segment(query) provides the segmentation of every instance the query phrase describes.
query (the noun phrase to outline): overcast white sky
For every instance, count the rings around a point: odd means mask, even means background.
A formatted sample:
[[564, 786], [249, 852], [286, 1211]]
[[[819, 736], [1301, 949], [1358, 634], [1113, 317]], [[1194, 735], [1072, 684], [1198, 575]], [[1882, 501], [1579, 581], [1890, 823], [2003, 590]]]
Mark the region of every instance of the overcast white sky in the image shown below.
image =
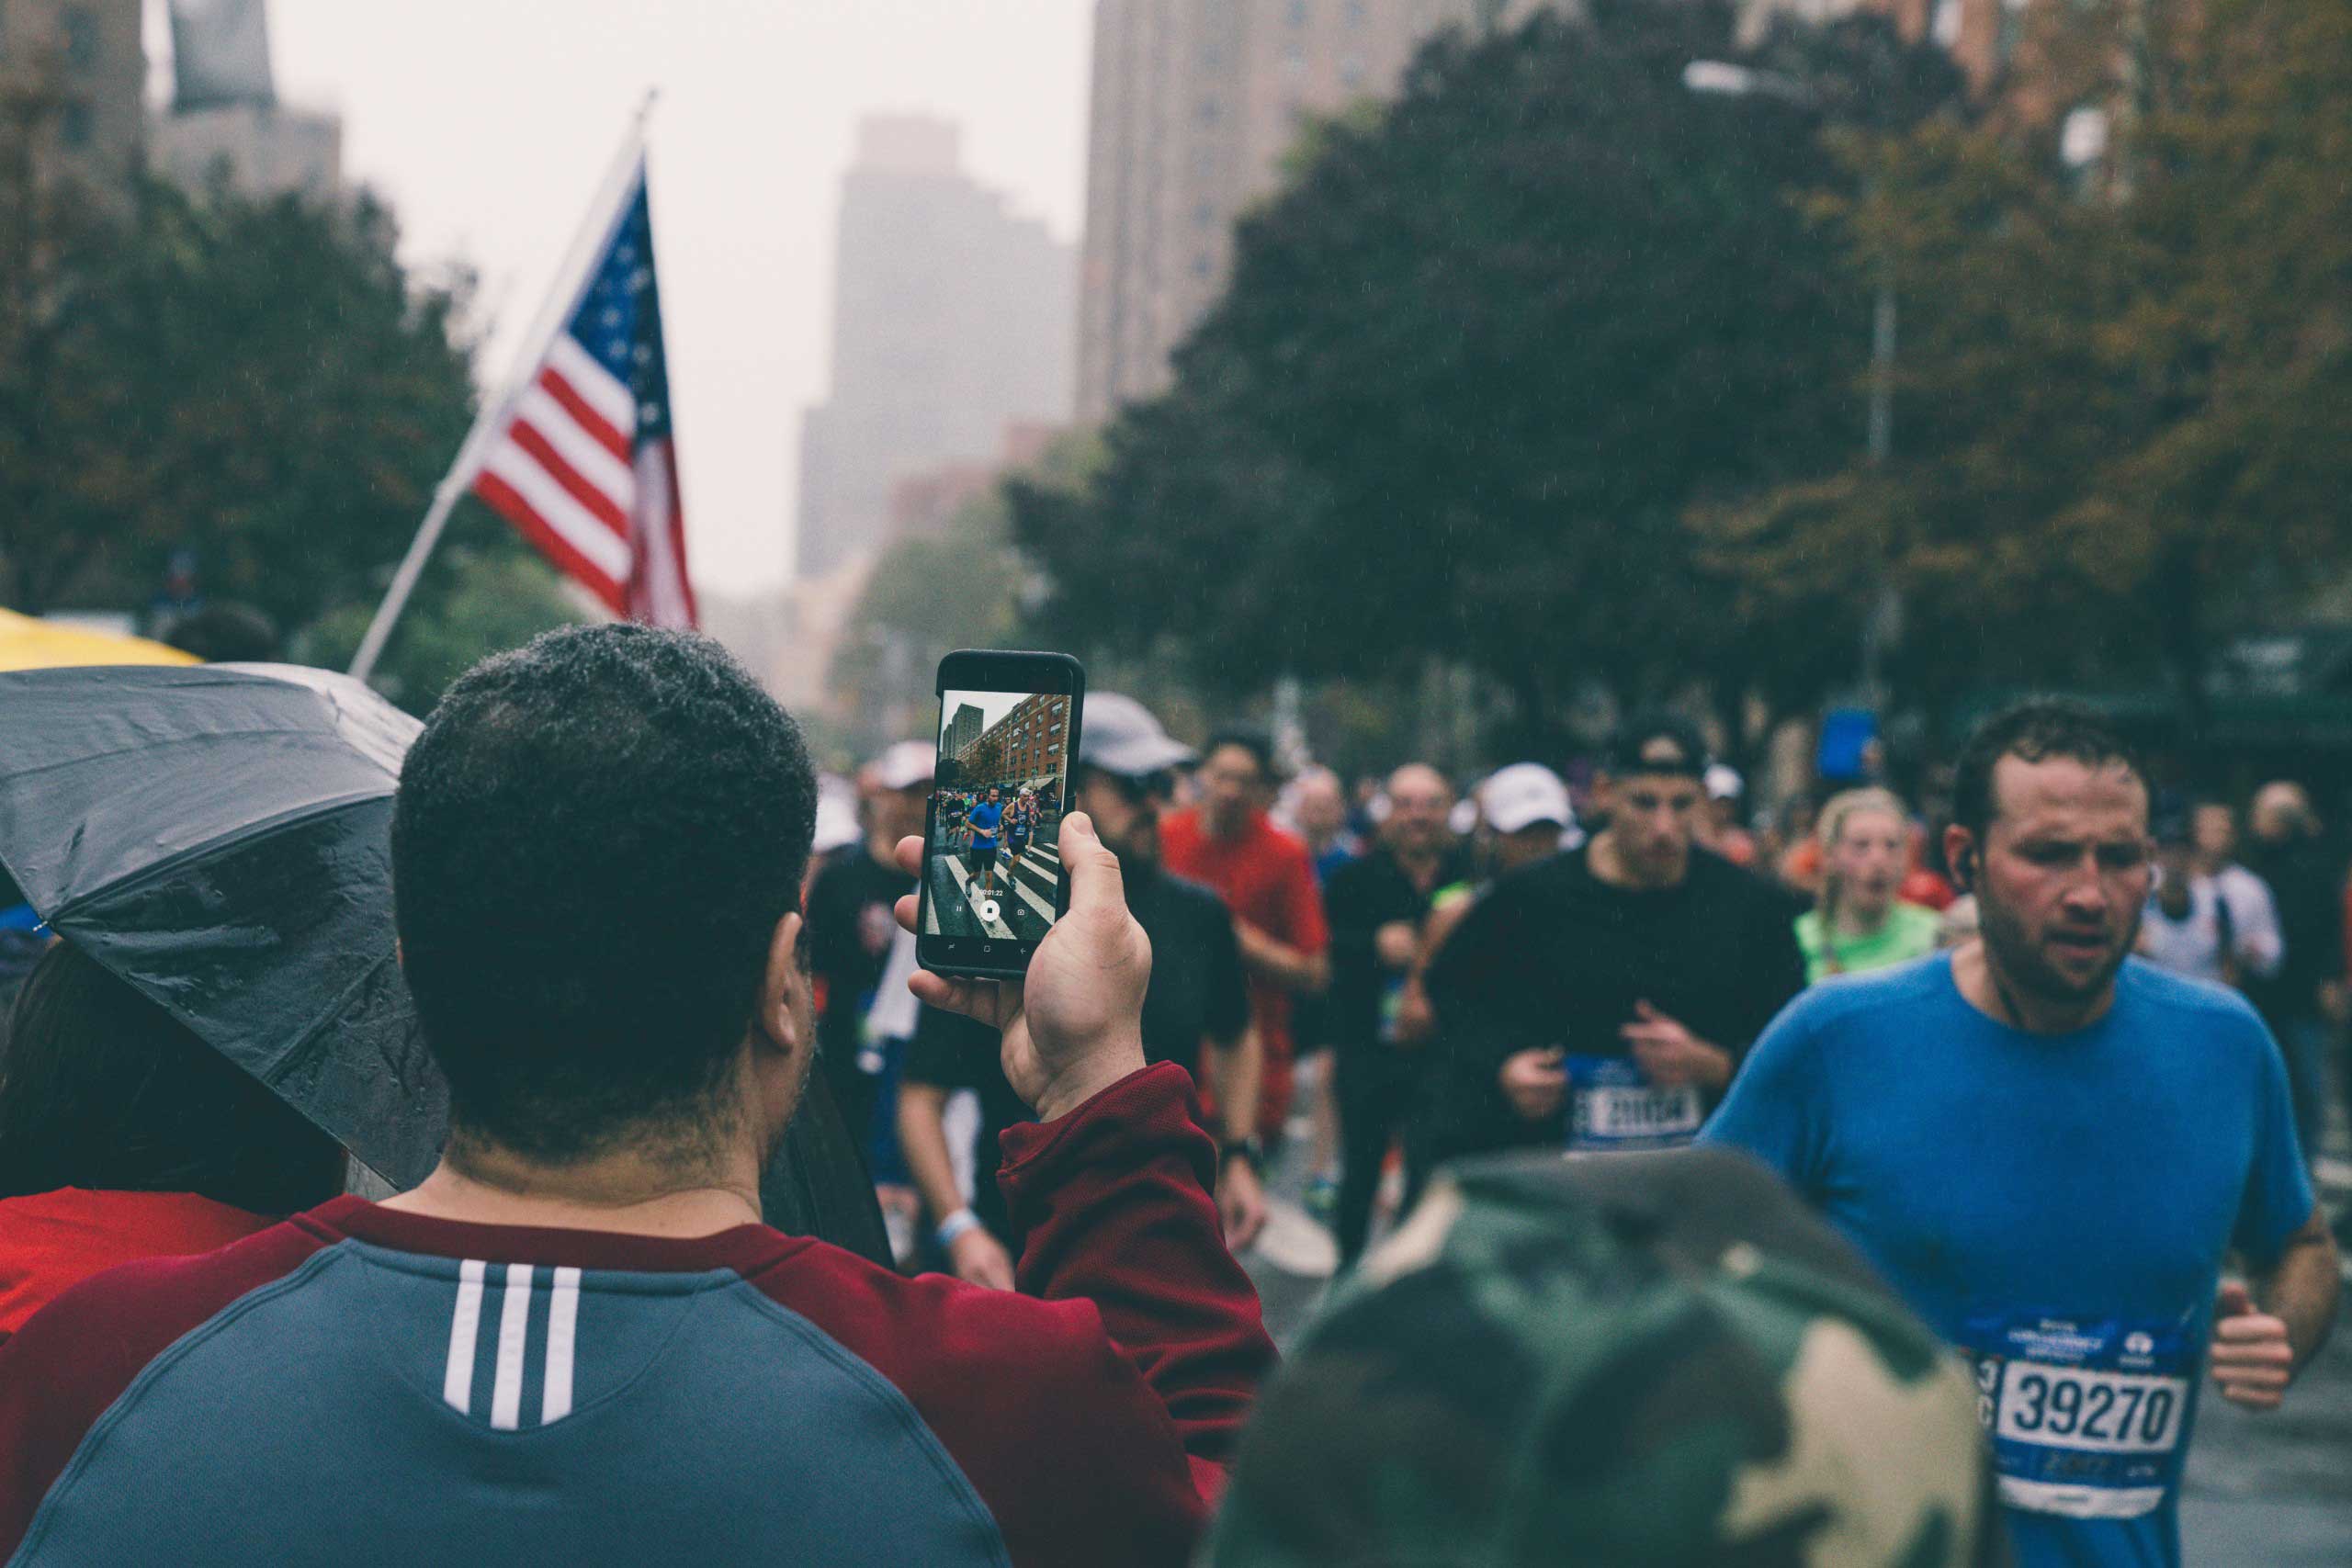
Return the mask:
[[861, 113], [927, 110], [962, 124], [966, 167], [1073, 241], [1082, 216], [1090, 0], [270, 0], [273, 51], [282, 98], [343, 113], [345, 177], [375, 185], [398, 209], [411, 262], [464, 259], [477, 267], [498, 328], [481, 368], [493, 383], [502, 377], [636, 104], [648, 85], [662, 93], [652, 125], [651, 185], [694, 577], [706, 589], [732, 593], [779, 583], [788, 572], [800, 412], [826, 390], [837, 195]]

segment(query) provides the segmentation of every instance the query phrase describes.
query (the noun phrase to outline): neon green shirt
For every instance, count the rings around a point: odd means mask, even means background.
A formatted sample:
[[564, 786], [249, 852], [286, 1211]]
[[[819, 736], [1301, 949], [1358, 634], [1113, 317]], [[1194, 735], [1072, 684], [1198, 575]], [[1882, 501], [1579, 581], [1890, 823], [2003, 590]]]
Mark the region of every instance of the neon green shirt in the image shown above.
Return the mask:
[[1879, 931], [1870, 935], [1839, 937], [1832, 943], [1826, 942], [1822, 917], [1818, 911], [1808, 911], [1795, 920], [1795, 935], [1805, 960], [1809, 983], [1816, 984], [1836, 975], [1866, 973], [1928, 955], [1937, 950], [1939, 923], [1938, 913], [1919, 905], [1897, 901]]

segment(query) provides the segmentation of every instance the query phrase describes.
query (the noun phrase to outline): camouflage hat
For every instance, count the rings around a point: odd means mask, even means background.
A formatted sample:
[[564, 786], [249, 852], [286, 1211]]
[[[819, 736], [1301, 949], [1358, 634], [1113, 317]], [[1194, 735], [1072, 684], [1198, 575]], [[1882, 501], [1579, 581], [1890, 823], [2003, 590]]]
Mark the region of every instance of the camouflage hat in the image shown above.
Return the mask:
[[1689, 1149], [1576, 1158], [1518, 1155], [1451, 1167], [1400, 1230], [1337, 1290], [1261, 1398], [1201, 1562], [1215, 1568], [1514, 1568], [1535, 1564], [1599, 1568], [1976, 1568], [2007, 1562], [1970, 1375], [1852, 1252], [1754, 1161], [1724, 1150]]

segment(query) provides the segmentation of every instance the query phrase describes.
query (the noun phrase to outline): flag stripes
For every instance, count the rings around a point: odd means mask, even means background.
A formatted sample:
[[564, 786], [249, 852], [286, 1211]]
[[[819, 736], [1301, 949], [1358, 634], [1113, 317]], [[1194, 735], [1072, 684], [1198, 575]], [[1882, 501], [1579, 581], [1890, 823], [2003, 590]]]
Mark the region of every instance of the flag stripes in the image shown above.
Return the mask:
[[641, 162], [571, 314], [503, 414], [504, 422], [471, 479], [470, 488], [556, 564], [615, 613], [655, 626], [693, 626], [698, 617], [685, 566], [684, 529], [644, 172]]

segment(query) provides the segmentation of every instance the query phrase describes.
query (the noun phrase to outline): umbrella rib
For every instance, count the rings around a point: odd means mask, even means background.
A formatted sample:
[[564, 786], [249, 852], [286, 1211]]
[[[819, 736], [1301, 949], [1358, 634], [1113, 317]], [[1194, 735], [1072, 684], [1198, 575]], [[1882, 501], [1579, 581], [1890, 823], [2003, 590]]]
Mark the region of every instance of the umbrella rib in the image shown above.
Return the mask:
[[59, 920], [68, 919], [92, 901], [140, 888], [223, 846], [258, 843], [348, 806], [385, 798], [387, 791], [356, 791], [295, 807], [257, 823], [249, 823], [182, 849], [128, 875], [85, 890], [44, 916], [44, 922], [54, 929]]

